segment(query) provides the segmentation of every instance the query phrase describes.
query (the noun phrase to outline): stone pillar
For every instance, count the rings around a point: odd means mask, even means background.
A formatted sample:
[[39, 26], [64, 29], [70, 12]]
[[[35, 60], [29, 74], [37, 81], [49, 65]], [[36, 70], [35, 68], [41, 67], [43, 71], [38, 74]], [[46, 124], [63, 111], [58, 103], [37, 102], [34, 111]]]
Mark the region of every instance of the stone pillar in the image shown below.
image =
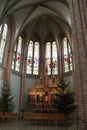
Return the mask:
[[[45, 63], [45, 59], [44, 61], [45, 57], [44, 59], [45, 55], [45, 51], [44, 50], [45, 46], [44, 45], [45, 45], [44, 41], [45, 40], [43, 40], [40, 47], [41, 48], [40, 53], [40, 62], [41, 60], [40, 64], [40, 68], [39, 66], [40, 72], [40, 76], [42, 76], [43, 77], [46, 70], [44, 69], [47, 69], [43, 66]], [[44, 43], [44, 44], [43, 44], [43, 43]]]
[[[72, 21], [72, 37], [73, 41], [72, 45], [73, 55], [73, 65], [74, 81], [75, 91], [76, 95], [77, 105], [77, 116], [83, 120], [87, 122], [87, 0], [72, 0], [68, 2], [71, 2], [70, 5]], [[79, 121], [78, 126], [78, 130], [87, 130], [87, 124], [80, 120]]]
[[[25, 95], [25, 87], [26, 73], [26, 67], [27, 53], [27, 45], [25, 39], [22, 44], [22, 56], [21, 69], [21, 77], [20, 90], [20, 106], [19, 107], [20, 111], [20, 115], [21, 117], [25, 109], [24, 105]], [[23, 39], [24, 39], [24, 38], [23, 37]]]
[[8, 51], [7, 55], [8, 53], [6, 64], [6, 68], [4, 74], [4, 85], [7, 86], [5, 85], [9, 86], [10, 82], [11, 66], [12, 62], [13, 51], [14, 37], [15, 32], [13, 22], [13, 20], [14, 19], [10, 18], [10, 23], [11, 27], [10, 25], [11, 29], [10, 35], [11, 35], [9, 42], [9, 47]]

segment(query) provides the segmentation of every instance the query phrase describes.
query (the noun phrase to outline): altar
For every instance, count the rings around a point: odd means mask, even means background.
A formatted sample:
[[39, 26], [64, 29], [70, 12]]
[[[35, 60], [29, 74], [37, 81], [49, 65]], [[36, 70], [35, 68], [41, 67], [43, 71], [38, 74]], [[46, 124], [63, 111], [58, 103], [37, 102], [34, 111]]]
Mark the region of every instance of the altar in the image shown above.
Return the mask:
[[59, 91], [58, 90], [58, 79], [55, 77], [54, 76], [49, 78], [48, 76], [45, 76], [45, 78], [40, 77], [40, 79], [38, 80], [36, 80], [35, 85], [35, 87], [31, 88], [29, 88], [28, 93], [28, 101], [29, 111], [34, 112], [40, 112], [47, 113], [45, 112], [49, 113], [47, 112], [55, 113], [55, 111], [52, 106], [52, 102], [55, 97], [56, 99], [56, 95]]

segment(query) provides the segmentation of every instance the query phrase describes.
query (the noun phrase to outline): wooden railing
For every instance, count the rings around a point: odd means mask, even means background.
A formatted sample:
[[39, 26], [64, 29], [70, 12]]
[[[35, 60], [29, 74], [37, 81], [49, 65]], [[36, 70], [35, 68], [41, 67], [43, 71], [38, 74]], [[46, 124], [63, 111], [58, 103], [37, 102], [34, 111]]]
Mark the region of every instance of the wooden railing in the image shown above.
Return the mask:
[[50, 124], [53, 123], [61, 121], [65, 121], [65, 118], [63, 113], [31, 113], [25, 112], [24, 115], [24, 120], [30, 121], [28, 122], [30, 123], [34, 122], [32, 123], [39, 123], [39, 121], [41, 125], [42, 124], [45, 122], [48, 124], [49, 122]]
[[[23, 116], [24, 121], [23, 119], [24, 122], [27, 121], [31, 124], [33, 123], [34, 125], [34, 123], [37, 124], [35, 123], [40, 124], [45, 124], [43, 123], [50, 124], [55, 124], [55, 122], [58, 123], [60, 121], [65, 121], [65, 118], [63, 113], [33, 113], [25, 112]], [[12, 119], [10, 120], [15, 119], [19, 119], [19, 117], [18, 113], [3, 113], [5, 114], [1, 113], [0, 114], [0, 119], [4, 120], [5, 119]]]
[[19, 117], [17, 113], [7, 113], [7, 112], [3, 114], [1, 111], [0, 116], [0, 118], [3, 119], [17, 119]]

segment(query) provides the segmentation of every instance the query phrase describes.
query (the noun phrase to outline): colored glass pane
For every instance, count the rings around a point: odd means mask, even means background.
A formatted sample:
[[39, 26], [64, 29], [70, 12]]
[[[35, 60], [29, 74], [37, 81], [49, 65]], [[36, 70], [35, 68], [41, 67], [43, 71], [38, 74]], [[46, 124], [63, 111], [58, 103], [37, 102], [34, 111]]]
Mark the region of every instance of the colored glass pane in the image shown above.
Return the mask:
[[18, 43], [17, 52], [16, 57], [16, 61], [15, 70], [18, 71], [20, 70], [20, 65], [21, 57], [21, 53], [22, 41], [22, 37], [19, 36]]
[[35, 42], [34, 51], [34, 61], [33, 74], [38, 75], [39, 63], [39, 43], [37, 42]]
[[32, 63], [33, 51], [33, 43], [34, 42], [30, 41], [28, 46], [28, 50], [27, 61], [27, 74], [32, 74]]
[[3, 25], [3, 29], [1, 33], [2, 33], [0, 46], [0, 63], [2, 63], [4, 51], [7, 38], [8, 27], [6, 23]]
[[67, 38], [65, 37], [63, 40], [63, 48], [64, 62], [64, 71], [65, 73], [71, 71], [72, 69], [72, 59], [71, 48]]

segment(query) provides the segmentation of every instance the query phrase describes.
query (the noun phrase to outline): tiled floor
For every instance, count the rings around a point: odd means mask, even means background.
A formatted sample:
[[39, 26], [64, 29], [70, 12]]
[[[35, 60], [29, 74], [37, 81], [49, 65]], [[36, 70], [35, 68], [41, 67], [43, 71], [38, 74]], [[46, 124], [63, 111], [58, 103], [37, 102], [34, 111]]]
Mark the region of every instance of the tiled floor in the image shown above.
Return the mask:
[[[9, 125], [0, 125], [0, 130], [58, 130], [58, 127], [46, 126], [29, 126], [31, 125], [27, 126], [23, 126], [23, 125], [18, 126], [14, 125], [16, 126], [12, 125], [8, 124]], [[59, 130], [66, 130], [64, 128], [60, 128]]]
[[5, 123], [7, 124], [3, 123], [3, 125], [1, 122], [0, 126], [0, 130], [67, 130], [64, 128], [58, 128], [58, 126], [44, 126], [40, 125], [42, 126], [38, 125], [39, 126], [35, 125], [27, 125], [19, 124], [15, 124]]
[[26, 124], [22, 121], [15, 121], [17, 122], [12, 123], [14, 122], [6, 123], [0, 123], [0, 130], [76, 130], [76, 126], [74, 124], [71, 128], [69, 127], [61, 127], [63, 126], [59, 127], [57, 126], [53, 126], [39, 125], [29, 125], [28, 123]]

